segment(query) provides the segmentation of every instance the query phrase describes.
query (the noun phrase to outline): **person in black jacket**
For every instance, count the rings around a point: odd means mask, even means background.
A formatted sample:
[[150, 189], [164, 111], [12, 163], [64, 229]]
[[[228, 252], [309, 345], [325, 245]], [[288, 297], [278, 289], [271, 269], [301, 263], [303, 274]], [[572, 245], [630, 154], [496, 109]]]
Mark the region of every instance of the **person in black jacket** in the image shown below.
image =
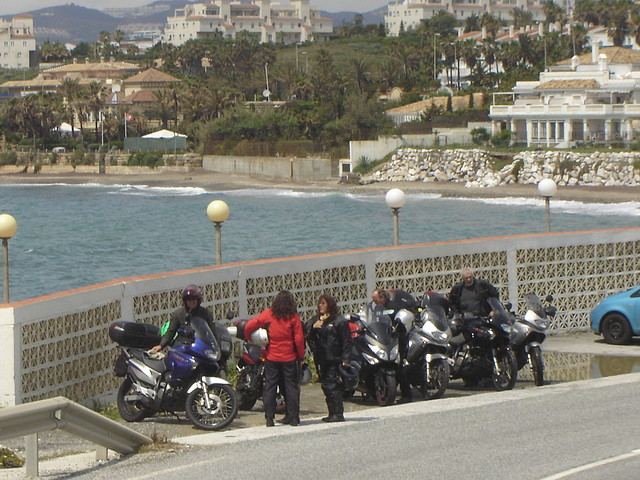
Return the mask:
[[450, 304], [454, 312], [462, 314], [468, 313], [474, 316], [488, 316], [492, 314], [490, 305], [487, 300], [491, 298], [499, 299], [499, 293], [495, 286], [488, 282], [474, 277], [473, 271], [469, 268], [462, 268], [461, 273], [462, 281], [453, 286], [449, 294], [449, 298]]
[[316, 367], [326, 399], [329, 415], [321, 419], [326, 422], [344, 422], [343, 389], [339, 369], [340, 365], [348, 366], [352, 347], [351, 332], [347, 321], [338, 316], [337, 303], [333, 297], [324, 294], [319, 297], [317, 308], [317, 314], [305, 323], [305, 334], [309, 347], [313, 354]]
[[178, 343], [186, 343], [191, 344], [194, 340], [188, 335], [194, 331], [190, 324], [191, 317], [199, 317], [205, 320], [213, 333], [215, 330], [212, 315], [207, 309], [201, 306], [203, 299], [201, 289], [195, 285], [188, 285], [181, 291], [181, 297], [184, 305], [171, 313], [169, 328], [162, 337], [159, 345], [157, 345], [150, 349], [157, 352], [171, 344], [177, 332], [178, 336], [174, 341]]

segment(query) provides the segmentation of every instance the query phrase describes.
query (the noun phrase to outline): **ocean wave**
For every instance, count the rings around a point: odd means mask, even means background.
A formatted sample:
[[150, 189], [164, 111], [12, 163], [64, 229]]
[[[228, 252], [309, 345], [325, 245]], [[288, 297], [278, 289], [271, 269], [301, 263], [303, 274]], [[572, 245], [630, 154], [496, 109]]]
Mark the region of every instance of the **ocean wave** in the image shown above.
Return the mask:
[[235, 190], [230, 190], [221, 192], [217, 192], [228, 196], [247, 197], [257, 197], [262, 198], [275, 197], [282, 198], [280, 197], [303, 198], [320, 198], [332, 196], [340, 196], [340, 192], [329, 192], [309, 191], [305, 191], [289, 189], [239, 189]]
[[[550, 209], [561, 213], [603, 216], [609, 216], [613, 215], [622, 216], [640, 216], [640, 202], [604, 203], [589, 203], [583, 202], [551, 199], [550, 204]], [[446, 200], [471, 202], [495, 205], [522, 207], [544, 208], [545, 204], [544, 199], [540, 198], [526, 197], [490, 197], [488, 198], [455, 198], [457, 199], [446, 198]]]
[[156, 187], [145, 185], [115, 185], [112, 187], [116, 187], [116, 191], [109, 193], [137, 196], [197, 196], [209, 194], [211, 192], [199, 187]]

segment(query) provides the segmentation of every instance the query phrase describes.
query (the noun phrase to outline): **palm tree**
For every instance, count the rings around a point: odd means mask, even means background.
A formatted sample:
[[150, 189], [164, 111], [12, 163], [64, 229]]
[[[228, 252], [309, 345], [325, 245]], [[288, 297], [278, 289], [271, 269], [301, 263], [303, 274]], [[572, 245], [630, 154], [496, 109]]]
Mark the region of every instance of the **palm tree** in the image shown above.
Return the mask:
[[91, 82], [88, 87], [87, 92], [87, 109], [92, 115], [94, 120], [95, 130], [94, 130], [96, 141], [98, 138], [98, 123], [103, 109], [105, 97], [107, 94], [107, 88], [98, 82]]
[[76, 102], [78, 94], [82, 88], [79, 83], [79, 79], [75, 78], [65, 77], [60, 84], [59, 91], [63, 96], [68, 108], [70, 123], [73, 135], [75, 130]]
[[527, 10], [520, 8], [513, 8], [511, 11], [511, 15], [513, 20], [514, 26], [517, 29], [531, 25], [532, 25], [533, 21], [533, 13]]

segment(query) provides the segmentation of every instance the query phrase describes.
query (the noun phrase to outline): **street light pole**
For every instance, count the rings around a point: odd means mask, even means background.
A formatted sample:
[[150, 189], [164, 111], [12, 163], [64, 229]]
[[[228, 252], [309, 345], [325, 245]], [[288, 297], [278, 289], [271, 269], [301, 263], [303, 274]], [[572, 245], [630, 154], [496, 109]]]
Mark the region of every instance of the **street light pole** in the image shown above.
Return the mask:
[[550, 225], [550, 198], [554, 196], [557, 191], [557, 185], [553, 179], [547, 178], [539, 182], [538, 187], [538, 191], [540, 195], [544, 198], [545, 202], [546, 231], [548, 234], [551, 230]]
[[3, 303], [9, 303], [10, 299], [9, 294], [9, 270], [8, 247], [8, 239], [12, 237], [17, 231], [17, 224], [14, 218], [10, 215], [6, 214], [2, 214], [0, 217], [0, 238], [2, 238], [3, 277]]
[[217, 265], [222, 264], [221, 245], [221, 228], [222, 224], [228, 217], [230, 212], [228, 206], [224, 201], [218, 200], [213, 200], [208, 206], [206, 211], [208, 217], [215, 225], [216, 251], [216, 259]]
[[387, 204], [391, 209], [393, 214], [394, 234], [394, 246], [399, 246], [399, 211], [401, 207], [405, 205], [405, 196], [404, 192], [400, 189], [395, 188], [390, 190], [386, 193], [385, 200]]
[[433, 79], [435, 80], [437, 79], [436, 60], [436, 37], [440, 36], [440, 34], [439, 33], [435, 33], [433, 39], [433, 52], [434, 50], [433, 57]]

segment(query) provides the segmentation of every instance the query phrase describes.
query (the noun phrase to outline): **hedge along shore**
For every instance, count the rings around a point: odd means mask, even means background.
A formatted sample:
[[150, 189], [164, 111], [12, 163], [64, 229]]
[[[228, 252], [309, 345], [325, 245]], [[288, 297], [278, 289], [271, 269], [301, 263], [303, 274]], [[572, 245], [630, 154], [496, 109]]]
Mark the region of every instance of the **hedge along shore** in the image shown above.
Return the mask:
[[[341, 183], [338, 177], [324, 181], [293, 181], [289, 179], [258, 176], [213, 173], [200, 168], [172, 167], [151, 169], [146, 167], [126, 167], [117, 173], [97, 174], [98, 167], [84, 167], [78, 166], [76, 170], [59, 168], [53, 169], [45, 164], [38, 173], [33, 173], [31, 169], [26, 173], [21, 173], [24, 167], [6, 166], [0, 167], [0, 184], [88, 184], [119, 185], [142, 185], [162, 187], [197, 187], [212, 192], [250, 188], [274, 188], [313, 191], [329, 191], [349, 193], [361, 193], [382, 195], [392, 188], [401, 188], [407, 193], [436, 194], [451, 198], [498, 197], [524, 197], [539, 198], [536, 184], [506, 183], [491, 187], [473, 188], [466, 187], [466, 182], [445, 180], [423, 181], [407, 180], [403, 178], [382, 179], [366, 184]], [[559, 187], [555, 199], [595, 203], [616, 203], [640, 201], [640, 185], [618, 185], [614, 186], [594, 185], [568, 185]]]

